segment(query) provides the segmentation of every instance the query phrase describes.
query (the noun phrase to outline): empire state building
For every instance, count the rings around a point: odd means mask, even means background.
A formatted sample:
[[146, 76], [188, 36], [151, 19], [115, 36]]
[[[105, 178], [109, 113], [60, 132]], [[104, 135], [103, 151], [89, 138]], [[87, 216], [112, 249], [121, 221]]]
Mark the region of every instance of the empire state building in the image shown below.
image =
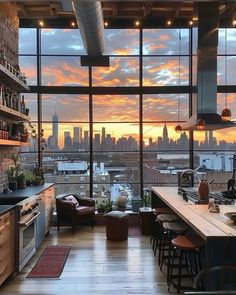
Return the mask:
[[58, 147], [58, 114], [57, 116], [56, 111], [52, 118], [52, 135], [55, 141], [55, 146]]

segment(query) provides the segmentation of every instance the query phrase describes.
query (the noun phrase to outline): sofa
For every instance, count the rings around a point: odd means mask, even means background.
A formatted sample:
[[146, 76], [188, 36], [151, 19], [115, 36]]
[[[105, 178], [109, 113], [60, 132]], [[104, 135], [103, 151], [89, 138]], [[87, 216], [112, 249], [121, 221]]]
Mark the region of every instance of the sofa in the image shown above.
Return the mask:
[[90, 198], [81, 197], [76, 194], [70, 194], [61, 194], [56, 197], [57, 220], [57, 228], [59, 232], [61, 225], [68, 225], [72, 227], [72, 233], [74, 234], [76, 225], [91, 225], [93, 229], [95, 222], [95, 201]]

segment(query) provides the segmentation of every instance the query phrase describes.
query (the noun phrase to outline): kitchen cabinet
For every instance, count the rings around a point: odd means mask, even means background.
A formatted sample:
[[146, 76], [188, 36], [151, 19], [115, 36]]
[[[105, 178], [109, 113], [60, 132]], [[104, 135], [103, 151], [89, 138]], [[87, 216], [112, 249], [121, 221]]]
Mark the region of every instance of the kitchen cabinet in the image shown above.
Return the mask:
[[46, 234], [48, 234], [52, 223], [53, 214], [55, 201], [54, 192], [54, 186], [52, 185], [38, 194], [37, 195], [38, 209], [40, 213], [37, 223], [36, 245], [37, 249], [43, 241], [45, 237]]
[[16, 229], [15, 224], [15, 210], [11, 210], [11, 211], [6, 213], [2, 215], [0, 215], [0, 286], [15, 270], [15, 261], [16, 257], [15, 250], [15, 233]]

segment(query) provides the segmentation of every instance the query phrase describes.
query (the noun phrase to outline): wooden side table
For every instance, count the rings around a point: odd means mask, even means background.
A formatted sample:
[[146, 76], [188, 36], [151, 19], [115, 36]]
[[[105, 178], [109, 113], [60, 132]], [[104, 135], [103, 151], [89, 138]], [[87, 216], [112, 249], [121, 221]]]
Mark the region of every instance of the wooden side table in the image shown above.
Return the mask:
[[142, 236], [143, 235], [150, 235], [152, 231], [152, 223], [153, 215], [152, 208], [148, 207], [140, 207], [139, 210], [139, 222], [141, 229]]

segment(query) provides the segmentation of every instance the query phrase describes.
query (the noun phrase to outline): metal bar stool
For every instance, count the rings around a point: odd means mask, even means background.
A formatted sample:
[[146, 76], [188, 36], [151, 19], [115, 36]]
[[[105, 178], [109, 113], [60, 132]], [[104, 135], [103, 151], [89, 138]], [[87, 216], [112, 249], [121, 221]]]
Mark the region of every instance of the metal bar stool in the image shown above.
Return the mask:
[[[167, 256], [167, 263], [166, 261], [167, 269], [167, 283], [169, 287], [170, 275], [170, 269], [171, 253], [173, 248], [171, 243], [172, 239], [178, 236], [179, 235], [184, 235], [189, 230], [189, 226], [185, 223], [181, 221], [177, 221], [179, 222], [164, 222], [162, 225], [164, 230], [162, 246], [161, 253], [160, 271], [161, 270], [165, 261], [165, 259]], [[165, 256], [165, 245], [167, 245], [168, 254]]]
[[159, 226], [160, 232], [160, 234], [155, 247], [154, 250], [154, 255], [156, 255], [156, 252], [158, 244], [159, 244], [159, 248], [158, 259], [159, 266], [161, 263], [161, 253], [163, 238], [164, 233], [163, 224], [165, 222], [175, 222], [179, 220], [181, 220], [180, 219], [177, 214], [158, 214], [156, 219], [157, 223], [157, 226]]
[[[195, 274], [199, 272], [201, 268], [201, 264], [199, 252], [200, 248], [204, 245], [204, 241], [200, 236], [196, 235], [187, 235], [183, 236], [177, 236], [176, 238], [172, 239], [171, 243], [174, 248], [172, 259], [170, 266], [170, 270], [169, 287], [170, 289], [171, 282], [175, 288], [175, 285], [173, 281], [173, 270], [174, 260], [176, 256], [178, 259], [178, 264], [177, 283], [176, 287], [177, 289], [177, 293], [180, 293], [180, 289], [184, 287], [181, 284], [182, 275], [183, 259], [184, 255], [186, 255], [186, 257], [189, 257], [189, 253], [193, 253], [194, 257]], [[191, 268], [192, 278], [194, 277], [193, 273], [193, 269], [190, 265]]]
[[172, 214], [174, 213], [173, 210], [168, 207], [161, 207], [157, 208], [153, 208], [153, 218], [152, 229], [152, 233], [150, 239], [150, 244], [152, 244], [152, 246], [153, 252], [156, 247], [157, 249], [159, 237], [160, 235], [160, 231], [159, 227], [156, 222], [156, 219], [157, 215], [162, 214]]

